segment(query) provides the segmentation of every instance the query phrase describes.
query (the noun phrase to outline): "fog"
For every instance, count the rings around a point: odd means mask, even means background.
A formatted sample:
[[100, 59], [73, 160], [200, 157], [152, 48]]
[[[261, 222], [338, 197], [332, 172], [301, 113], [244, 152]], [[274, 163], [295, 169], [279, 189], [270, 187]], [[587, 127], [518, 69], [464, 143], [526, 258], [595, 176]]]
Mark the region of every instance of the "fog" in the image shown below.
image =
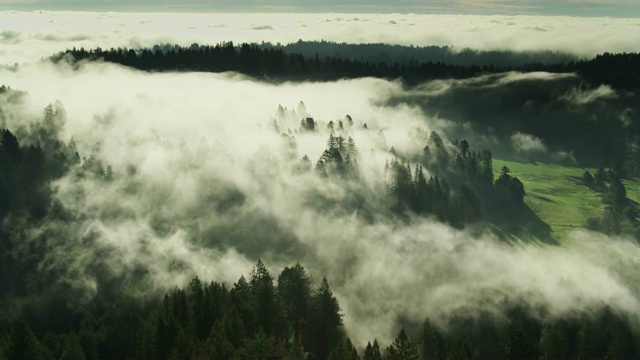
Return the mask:
[[590, 57], [602, 52], [631, 52], [640, 50], [640, 43], [636, 36], [640, 21], [636, 18], [596, 18], [559, 16], [451, 15], [416, 14], [344, 14], [334, 13], [300, 14], [134, 13], [60, 12], [7, 12], [0, 12], [0, 63], [10, 64], [32, 62], [67, 48], [124, 47], [135, 48], [163, 43], [177, 44], [187, 46], [193, 43], [212, 44], [223, 41], [288, 43], [303, 40], [322, 40], [355, 43], [383, 43], [420, 46], [439, 45], [458, 49], [531, 51], [548, 50], [573, 53], [579, 56]]
[[[638, 91], [627, 91], [599, 83], [590, 84], [588, 80], [575, 73], [508, 72], [499, 74], [481, 75], [465, 79], [448, 79], [433, 81], [390, 95], [388, 105], [418, 106], [424, 114], [437, 119], [445, 119], [440, 126], [451, 139], [466, 139], [479, 148], [489, 148], [498, 158], [522, 161], [537, 161], [597, 167], [607, 162], [604, 155], [608, 152], [619, 154], [625, 151], [624, 144], [620, 139], [635, 131], [633, 119], [638, 110]], [[606, 141], [600, 142], [606, 136]]]
[[[578, 313], [606, 304], [636, 321], [640, 308], [637, 274], [640, 269], [640, 248], [634, 241], [575, 230], [561, 246], [503, 242], [480, 230], [457, 230], [428, 218], [398, 219], [388, 215], [383, 170], [391, 146], [404, 153], [420, 153], [426, 142], [426, 134], [432, 130], [446, 133], [451, 120], [426, 114], [421, 107], [389, 102], [405, 91], [400, 83], [368, 78], [327, 83], [304, 83], [264, 84], [237, 74], [174, 73], [148, 74], [109, 64], [91, 63], [75, 71], [63, 64], [24, 65], [17, 71], [1, 70], [4, 84], [29, 93], [27, 102], [5, 107], [5, 128], [17, 129], [39, 119], [45, 106], [59, 99], [67, 112], [66, 122], [58, 124], [62, 141], [74, 140], [84, 161], [112, 167], [112, 180], [72, 173], [52, 184], [55, 196], [77, 221], [64, 223], [51, 222], [37, 229], [26, 229], [28, 239], [49, 234], [49, 253], [40, 270], [63, 269], [64, 279], [91, 296], [101, 278], [113, 276], [121, 288], [141, 297], [185, 284], [192, 276], [232, 284], [261, 258], [275, 277], [285, 267], [300, 262], [317, 282], [326, 275], [341, 305], [348, 334], [359, 346], [374, 338], [387, 341], [394, 337], [402, 319], [431, 319], [445, 326], [452, 312], [477, 313], [479, 309], [499, 313], [505, 300], [544, 307], [549, 318]], [[362, 181], [331, 177], [324, 178], [297, 170], [300, 157], [308, 155], [314, 165], [326, 146], [329, 121], [343, 122], [344, 130], [335, 133], [353, 137], [359, 154], [357, 160]], [[517, 132], [510, 140], [523, 151], [545, 151], [545, 143], [531, 135]], [[311, 116], [317, 121], [317, 132], [300, 132], [300, 119]], [[604, 88], [595, 93], [572, 96], [590, 99], [610, 95]], [[437, 83], [425, 86], [439, 91]], [[350, 127], [347, 114], [354, 120]]]

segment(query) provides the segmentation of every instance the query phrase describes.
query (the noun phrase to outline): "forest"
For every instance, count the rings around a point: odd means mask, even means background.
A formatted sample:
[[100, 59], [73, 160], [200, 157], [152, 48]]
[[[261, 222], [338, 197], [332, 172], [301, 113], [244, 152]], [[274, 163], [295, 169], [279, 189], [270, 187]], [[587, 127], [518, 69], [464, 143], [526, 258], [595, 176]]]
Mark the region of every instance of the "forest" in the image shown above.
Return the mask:
[[468, 50], [456, 53], [446, 47], [414, 48], [384, 45], [377, 45], [381, 50], [371, 52], [384, 55], [377, 59], [371, 55], [366, 56], [366, 49], [375, 45], [356, 45], [321, 42], [300, 42], [284, 46], [274, 46], [270, 44], [244, 44], [236, 45], [230, 40], [213, 46], [194, 44], [188, 47], [176, 45], [157, 45], [152, 48], [134, 49], [123, 48], [111, 49], [70, 49], [51, 56], [51, 60], [55, 62], [65, 59], [72, 61], [99, 60], [116, 63], [148, 71], [206, 71], [215, 72], [234, 71], [271, 81], [303, 80], [328, 81], [344, 78], [375, 77], [390, 79], [402, 78], [407, 84], [416, 85], [428, 80], [469, 77], [483, 73], [497, 73], [507, 71], [565, 73], [576, 72], [592, 83], [604, 83], [620, 89], [634, 89], [640, 85], [640, 75], [637, 71], [640, 55], [635, 53], [601, 54], [592, 59], [577, 59], [569, 55], [536, 53], [526, 54], [511, 52], [481, 52]]
[[87, 50], [83, 49], [68, 50], [52, 56], [52, 61], [61, 61], [68, 53], [74, 61], [102, 59], [109, 62], [113, 62], [143, 70], [158, 71], [180, 70], [185, 71], [211, 71], [215, 72], [236, 71], [252, 76], [260, 77], [270, 81], [303, 80], [329, 81], [344, 78], [353, 78], [369, 76], [391, 78], [403, 76], [419, 81], [432, 78], [445, 77], [465, 77], [480, 72], [481, 68], [474, 66], [451, 65], [443, 63], [412, 63], [400, 66], [400, 63], [375, 62], [352, 60], [348, 58], [327, 56], [323, 58], [317, 55], [307, 57], [300, 53], [286, 53], [284, 49], [274, 48], [262, 48], [255, 44], [242, 44], [236, 47], [233, 42], [227, 42], [212, 46], [201, 46], [195, 43], [191, 47], [169, 46], [157, 46], [152, 49], [114, 49], [104, 50], [100, 48]]
[[[395, 58], [376, 61], [349, 57], [351, 47], [347, 44], [320, 43], [319, 49], [330, 45], [337, 50], [330, 56], [309, 55], [309, 49], [302, 52], [286, 52], [290, 48], [244, 43], [237, 46], [230, 41], [213, 46], [192, 45], [188, 47], [163, 45], [145, 49], [72, 49], [54, 55], [49, 59], [54, 62], [69, 61], [77, 65], [85, 61], [100, 61], [111, 62], [146, 71], [177, 71], [238, 72], [262, 80], [279, 82], [290, 81], [331, 81], [367, 77], [401, 80], [408, 89], [401, 95], [389, 99], [390, 104], [405, 103], [424, 107], [424, 111], [431, 114], [441, 114], [462, 124], [471, 123], [472, 131], [459, 131], [448, 135], [453, 138], [469, 138], [475, 136], [496, 136], [505, 144], [514, 133], [524, 132], [541, 139], [557, 152], [572, 153], [581, 165], [612, 167], [618, 161], [623, 162], [630, 175], [638, 175], [637, 150], [640, 139], [640, 130], [635, 122], [625, 120], [639, 111], [637, 90], [640, 86], [640, 54], [629, 53], [617, 54], [604, 53], [592, 59], [570, 59], [558, 55], [554, 62], [514, 61], [508, 65], [481, 65], [483, 57], [518, 58], [518, 53], [461, 52], [454, 55], [447, 49], [436, 51], [441, 55], [425, 54], [441, 60], [433, 61], [419, 49], [386, 46], [390, 54], [399, 53]], [[453, 83], [444, 94], [423, 89], [425, 82], [437, 83], [437, 79]], [[519, 73], [528, 78], [524, 81], [502, 82], [508, 73]], [[290, 49], [315, 48], [316, 43], [299, 43]], [[503, 157], [513, 156], [513, 149], [495, 149]], [[455, 61], [470, 53], [477, 63]], [[525, 158], [525, 160], [563, 160], [556, 158]]]
[[[588, 60], [557, 52], [455, 51], [447, 47], [405, 47], [375, 44], [346, 44], [320, 41], [277, 44], [158, 45], [150, 48], [71, 49], [34, 64], [2, 69], [8, 80], [0, 89], [0, 359], [493, 359], [627, 359], [640, 357], [640, 329], [638, 287], [640, 224], [636, 181], [640, 175], [639, 54], [602, 54]], [[551, 222], [528, 199], [527, 174], [494, 164], [499, 158], [530, 166], [550, 162], [581, 171], [571, 185], [597, 199], [599, 205], [566, 237], [553, 231]]]
[[[64, 143], [58, 139], [67, 115], [62, 103], [48, 104], [38, 122], [15, 130], [24, 143], [8, 129], [1, 130], [0, 153], [3, 175], [0, 188], [2, 227], [2, 300], [5, 310], [0, 324], [2, 357], [8, 359], [97, 359], [101, 358], [172, 359], [396, 359], [547, 358], [632, 358], [640, 355], [633, 327], [624, 316], [602, 303], [594, 310], [556, 317], [545, 317], [547, 307], [527, 305], [505, 295], [502, 312], [453, 312], [445, 322], [434, 322], [428, 318], [406, 320], [390, 343], [369, 338], [366, 347], [354, 346], [343, 326], [343, 312], [325, 277], [319, 282], [299, 264], [285, 267], [276, 278], [259, 259], [247, 277], [242, 276], [231, 285], [214, 281], [206, 283], [196, 276], [184, 286], [142, 298], [117, 290], [118, 277], [98, 277], [97, 292], [89, 299], [65, 280], [65, 270], [54, 266], [43, 271], [42, 264], [47, 262], [48, 236], [46, 231], [31, 240], [23, 229], [56, 222], [58, 227], [70, 226], [82, 215], [71, 212], [52, 193], [50, 184], [67, 175], [79, 181], [89, 177], [105, 183], [118, 181], [119, 176], [109, 165], [80, 153], [74, 140]], [[494, 180], [491, 150], [473, 151], [466, 139], [447, 144], [434, 130], [427, 135], [421, 153], [405, 154], [391, 146], [387, 153], [388, 158], [381, 173], [387, 194], [382, 215], [408, 223], [413, 216], [430, 217], [458, 228], [492, 223], [524, 239], [534, 234], [537, 239], [556, 245], [546, 225], [522, 202], [527, 189], [505, 166]], [[318, 132], [328, 136], [325, 149], [314, 163], [305, 154], [291, 170], [297, 174], [309, 174], [323, 181], [363, 183], [361, 165], [364, 156], [348, 130], [357, 127], [350, 115], [322, 126], [310, 116], [301, 120], [296, 129], [282, 132], [289, 110], [279, 107], [280, 121], [273, 119], [269, 126], [280, 135], [287, 151], [295, 150], [295, 137]], [[605, 172], [601, 167], [594, 176], [584, 173], [584, 185], [597, 191], [609, 193], [612, 206], [605, 218], [624, 213], [627, 200], [618, 170]], [[368, 223], [381, 215], [371, 203], [358, 216]], [[14, 101], [28, 94], [2, 86], [2, 93]], [[347, 209], [347, 203], [329, 205]], [[144, 268], [134, 277], [144, 278]], [[31, 299], [23, 305], [15, 299]], [[360, 131], [371, 131], [365, 123]]]

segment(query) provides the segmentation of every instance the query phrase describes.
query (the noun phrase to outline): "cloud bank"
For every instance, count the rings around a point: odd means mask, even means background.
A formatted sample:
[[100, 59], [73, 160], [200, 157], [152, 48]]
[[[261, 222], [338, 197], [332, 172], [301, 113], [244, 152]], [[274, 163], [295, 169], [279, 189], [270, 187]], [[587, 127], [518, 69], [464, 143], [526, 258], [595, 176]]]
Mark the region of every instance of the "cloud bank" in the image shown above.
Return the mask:
[[[261, 257], [273, 274], [298, 261], [317, 279], [326, 274], [343, 309], [347, 331], [358, 345], [374, 338], [389, 340], [396, 334], [395, 322], [404, 318], [422, 319], [427, 316], [444, 325], [452, 312], [499, 311], [504, 299], [548, 307], [550, 316], [560, 316], [607, 304], [635, 320], [640, 310], [640, 291], [632, 278], [640, 268], [640, 246], [625, 239], [612, 239], [582, 231], [575, 232], [562, 247], [541, 247], [502, 243], [487, 234], [470, 234], [422, 217], [399, 222], [386, 215], [383, 170], [390, 145], [405, 153], [420, 152], [426, 139], [421, 135], [447, 126], [447, 120], [431, 117], [416, 106], [389, 104], [388, 99], [405, 91], [399, 83], [370, 79], [334, 82], [268, 85], [232, 73], [220, 74], [181, 73], [147, 74], [108, 64], [92, 63], [75, 72], [64, 65], [25, 65], [16, 71], [0, 70], [4, 82], [29, 93], [29, 101], [12, 109], [4, 125], [14, 130], [39, 117], [44, 106], [58, 98], [65, 106], [68, 118], [60, 134], [67, 141], [73, 138], [85, 163], [96, 162], [112, 168], [111, 181], [98, 176], [79, 177], [73, 173], [53, 184], [56, 197], [77, 220], [70, 225], [54, 223], [28, 232], [29, 239], [50, 235], [52, 252], [42, 269], [64, 269], [65, 279], [90, 293], [105, 272], [120, 280], [125, 288], [145, 292], [181, 285], [195, 274], [206, 280], [233, 282]], [[344, 134], [355, 138], [362, 182], [320, 177], [295, 170], [299, 160], [306, 153], [314, 163], [326, 146], [329, 121], [344, 121]], [[301, 118], [309, 116], [316, 119], [318, 132], [299, 132]], [[541, 146], [533, 137], [521, 133], [515, 138], [531, 150]], [[354, 120], [348, 126], [347, 114]]]
[[583, 16], [610, 16], [629, 17], [638, 15], [637, 4], [632, 0], [591, 0], [585, 1], [563, 0], [552, 1], [528, 0], [456, 0], [452, 1], [440, 0], [431, 0], [427, 2], [404, 1], [400, 0], [382, 2], [367, 0], [349, 0], [345, 1], [331, 0], [314, 1], [310, 0], [271, 0], [267, 1], [247, 0], [190, 0], [186, 1], [166, 0], [161, 3], [149, 0], [97, 0], [93, 1], [61, 0], [54, 2], [43, 0], [0, 0], [0, 8], [5, 7], [32, 10], [95, 10], [105, 11], [109, 10], [146, 11], [236, 11], [240, 12], [257, 11], [303, 12], [392, 13], [442, 13], [465, 14], [537, 14]]
[[511, 137], [511, 142], [514, 149], [518, 152], [528, 153], [533, 152], [546, 152], [547, 148], [544, 144], [541, 139], [531, 135], [519, 132], [515, 132]]
[[426, 46], [430, 45], [453, 46], [459, 49], [532, 51], [545, 50], [574, 53], [588, 58], [602, 52], [640, 52], [640, 43], [635, 35], [640, 25], [640, 20], [632, 18], [584, 18], [561, 16], [447, 15], [413, 14], [369, 14], [339, 13], [275, 14], [245, 13], [241, 14], [219, 13], [143, 13], [54, 12], [50, 11], [27, 12], [0, 11], [0, 63], [9, 64], [31, 62], [68, 48], [76, 47], [95, 48], [125, 47], [134, 48], [164, 43], [178, 44], [187, 46], [193, 43], [214, 44], [221, 41], [290, 43], [300, 40], [322, 40], [355, 43], [367, 43], [378, 42], [403, 45]]

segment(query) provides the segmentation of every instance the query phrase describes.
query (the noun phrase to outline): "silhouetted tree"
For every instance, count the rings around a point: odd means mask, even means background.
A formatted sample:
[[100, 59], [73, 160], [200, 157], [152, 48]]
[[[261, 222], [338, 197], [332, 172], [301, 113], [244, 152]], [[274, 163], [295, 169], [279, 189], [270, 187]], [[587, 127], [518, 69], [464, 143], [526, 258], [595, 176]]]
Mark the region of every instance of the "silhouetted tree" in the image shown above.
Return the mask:
[[626, 205], [626, 190], [619, 177], [614, 174], [611, 179], [609, 189], [609, 197], [611, 201], [613, 208], [619, 211]]
[[310, 307], [311, 285], [310, 281], [304, 269], [299, 263], [290, 268], [286, 266], [278, 278], [278, 285], [277, 289], [280, 301], [286, 315], [287, 321], [293, 335], [293, 346], [296, 347], [300, 346], [301, 336], [306, 330]]
[[276, 301], [276, 290], [273, 284], [273, 280], [263, 263], [259, 260], [256, 265], [250, 276], [250, 286], [252, 297], [252, 304], [254, 319], [256, 319], [256, 325], [257, 329], [262, 329], [267, 336], [275, 335], [278, 331], [276, 324], [280, 314], [280, 310]]
[[344, 338], [337, 347], [333, 349], [329, 357], [330, 360], [360, 360], [357, 351], [351, 342], [349, 338]]
[[515, 204], [522, 204], [524, 196], [526, 195], [522, 182], [516, 177], [511, 176], [509, 168], [505, 166], [501, 170], [501, 174], [497, 180], [496, 178], [495, 184], [496, 188], [504, 195]]
[[421, 338], [422, 342], [421, 351], [423, 360], [440, 360], [445, 358], [445, 347], [443, 335], [437, 327], [433, 325], [427, 317], [423, 325]]
[[607, 177], [605, 171], [603, 167], [599, 167], [595, 173], [594, 178], [594, 180], [591, 188], [596, 191], [601, 192], [606, 192], [607, 190], [605, 182]]
[[381, 354], [379, 345], [376, 339], [373, 343], [372, 345], [371, 342], [368, 342], [363, 354], [363, 360], [382, 360], [382, 354]]
[[543, 359], [564, 359], [569, 358], [569, 354], [568, 341], [564, 329], [556, 325], [549, 325], [543, 329], [539, 346], [541, 355]]
[[310, 335], [308, 338], [309, 343], [308, 347], [315, 355], [316, 359], [326, 359], [331, 351], [340, 342], [340, 333], [339, 329], [342, 324], [342, 316], [340, 307], [330, 288], [326, 277], [323, 277], [321, 284], [314, 292], [311, 299], [311, 322], [309, 327]]
[[585, 170], [582, 177], [582, 181], [584, 185], [590, 188], [592, 188], [593, 185], [595, 180], [591, 173], [587, 170]]
[[387, 348], [384, 358], [390, 360], [418, 360], [418, 353], [416, 345], [409, 339], [403, 327], [394, 341]]
[[28, 325], [23, 321], [17, 321], [12, 325], [5, 356], [7, 360], [39, 359], [44, 357], [44, 355], [39, 342]]

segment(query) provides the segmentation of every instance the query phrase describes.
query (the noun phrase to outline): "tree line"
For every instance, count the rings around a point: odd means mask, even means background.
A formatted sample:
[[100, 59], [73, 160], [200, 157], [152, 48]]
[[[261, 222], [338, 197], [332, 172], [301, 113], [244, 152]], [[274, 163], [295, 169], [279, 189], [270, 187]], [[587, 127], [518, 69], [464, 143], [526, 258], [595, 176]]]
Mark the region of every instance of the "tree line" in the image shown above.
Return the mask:
[[[471, 151], [467, 140], [456, 141], [447, 145], [436, 131], [431, 131], [421, 154], [404, 154], [391, 147], [388, 153], [391, 158], [386, 161], [383, 171], [384, 181], [389, 199], [388, 207], [394, 214], [402, 216], [408, 211], [421, 216], [431, 216], [442, 222], [446, 222], [455, 227], [462, 228], [466, 225], [494, 219], [498, 214], [513, 217], [513, 213], [522, 213], [526, 205], [524, 201], [525, 191], [524, 186], [518, 178], [511, 175], [508, 168], [501, 169], [500, 175], [495, 181], [491, 151], [487, 149], [477, 152]], [[332, 176], [348, 181], [362, 181], [358, 163], [360, 155], [354, 140], [346, 130], [354, 126], [353, 120], [347, 115], [344, 121], [330, 121], [326, 126], [329, 135], [326, 148], [313, 166], [311, 159], [306, 154], [300, 159], [298, 168], [300, 172], [313, 172], [322, 177]], [[296, 133], [320, 132], [317, 122], [311, 116], [302, 119]], [[281, 133], [289, 145], [295, 144], [295, 134], [290, 134]], [[482, 213], [493, 213], [491, 217], [484, 217]], [[281, 131], [276, 121], [274, 130]], [[517, 218], [513, 223], [520, 223]]]
[[[496, 179], [494, 173], [492, 152], [488, 149], [473, 152], [467, 140], [445, 142], [436, 131], [427, 132], [416, 128], [419, 137], [426, 138], [425, 145], [420, 153], [404, 153], [391, 146], [382, 173], [385, 188], [384, 208], [390, 210], [390, 216], [408, 220], [408, 214], [433, 218], [457, 228], [491, 223], [519, 236], [528, 233], [533, 233], [540, 240], [551, 243], [555, 243], [550, 234], [550, 228], [530, 210], [524, 201], [526, 193], [523, 183], [505, 167], [500, 170]], [[321, 177], [332, 177], [341, 181], [358, 183], [363, 181], [358, 161], [364, 155], [359, 152], [350, 132], [357, 126], [366, 131], [370, 131], [366, 123], [356, 125], [348, 114], [344, 119], [329, 122], [323, 127], [312, 116], [301, 119], [298, 127], [285, 133], [276, 119], [271, 122], [273, 130], [280, 133], [286, 145], [295, 153], [296, 135], [307, 133], [329, 133], [326, 148], [315, 162], [306, 154], [299, 159], [296, 167], [300, 173], [312, 172]], [[364, 198], [357, 187], [351, 190], [359, 198], [354, 203], [359, 205], [358, 214], [366, 218], [369, 214], [366, 207], [362, 207]], [[349, 204], [339, 204], [343, 208], [348, 208]]]
[[[541, 139], [549, 149], [549, 153], [536, 154], [534, 160], [550, 161], [545, 157], [560, 153], [575, 154], [575, 158], [584, 166], [612, 165], [622, 158], [627, 172], [633, 176], [640, 174], [640, 140], [637, 123], [633, 120], [637, 110], [636, 90], [640, 87], [640, 55], [635, 53], [610, 54], [605, 53], [588, 60], [564, 59], [558, 62], [534, 61], [517, 65], [475, 65], [471, 63], [454, 63], [417, 57], [411, 60], [369, 59], [331, 54], [310, 54], [308, 46], [294, 47], [272, 46], [261, 44], [237, 44], [226, 42], [211, 46], [193, 45], [189, 47], [163, 45], [141, 49], [72, 49], [53, 55], [50, 59], [55, 62], [68, 61], [76, 66], [85, 61], [104, 61], [119, 64], [146, 71], [195, 71], [216, 72], [235, 71], [266, 81], [325, 81], [366, 77], [400, 79], [409, 86], [435, 79], [463, 79], [480, 75], [495, 74], [507, 71], [565, 73], [577, 73], [578, 77], [538, 80], [518, 81], [488, 88], [459, 84], [443, 94], [430, 96], [425, 112], [439, 115], [460, 123], [472, 123], [475, 132], [490, 136], [498, 136], [501, 144], [509, 144], [514, 133], [525, 132]], [[592, 91], [596, 94], [603, 90], [602, 83], [608, 85], [614, 93], [576, 105], [567, 99], [573, 96], [585, 96]], [[409, 94], [395, 96], [390, 102], [398, 101], [421, 105], [422, 98]], [[513, 149], [493, 148], [504, 157], [514, 153]]]
[[583, 173], [582, 180], [583, 185], [587, 186], [592, 190], [601, 194], [602, 200], [606, 205], [603, 215], [590, 218], [586, 220], [585, 225], [589, 229], [612, 235], [623, 235], [632, 236], [640, 240], [640, 223], [639, 218], [638, 205], [627, 197], [627, 192], [622, 180], [627, 177], [626, 173], [622, 164], [618, 163], [612, 168], [606, 171], [603, 166], [598, 168], [593, 175], [587, 170]]
[[193, 278], [186, 287], [170, 290], [161, 298], [150, 302], [123, 295], [96, 312], [79, 307], [74, 317], [67, 320], [63, 329], [34, 332], [28, 322], [18, 319], [0, 331], [0, 358], [9, 360], [22, 359], [242, 359], [387, 360], [478, 359], [498, 358], [509, 359], [626, 359], [640, 356], [637, 333], [626, 318], [606, 306], [563, 317], [539, 317], [536, 310], [513, 301], [506, 304], [503, 314], [480, 310], [471, 316], [463, 312], [451, 314], [444, 322], [414, 319], [405, 320], [412, 330], [407, 331], [402, 324], [397, 324], [397, 336], [386, 345], [373, 338], [361, 347], [353, 344], [343, 328], [341, 308], [325, 277], [317, 287], [301, 264], [283, 268], [276, 280], [262, 262], [258, 261], [247, 279], [243, 275], [231, 286], [213, 281], [206, 283], [197, 277]]
[[567, 53], [548, 51], [531, 51], [523, 52], [491, 50], [456, 49], [450, 46], [412, 46], [394, 45], [379, 43], [338, 43], [324, 40], [316, 41], [299, 41], [285, 45], [263, 42], [258, 45], [266, 49], [271, 48], [282, 49], [289, 53], [299, 53], [307, 57], [313, 57], [317, 53], [320, 57], [335, 56], [374, 63], [385, 62], [392, 65], [396, 62], [402, 65], [426, 60], [456, 65], [466, 65], [493, 66], [503, 68], [518, 66], [534, 63], [553, 64], [578, 60], [578, 57]]
[[218, 72], [232, 71], [267, 80], [276, 81], [302, 80], [327, 81], [349, 78], [374, 77], [389, 79], [402, 79], [408, 84], [418, 84], [431, 79], [467, 78], [481, 74], [496, 73], [507, 71], [567, 73], [575, 72], [596, 85], [603, 83], [622, 89], [634, 89], [640, 87], [640, 53], [601, 54], [590, 60], [572, 60], [566, 59], [553, 63], [534, 61], [524, 64], [511, 66], [466, 64], [455, 64], [445, 61], [420, 58], [406, 62], [401, 60], [369, 60], [333, 55], [321, 56], [317, 53], [312, 56], [297, 52], [287, 52], [285, 48], [244, 43], [237, 45], [230, 41], [217, 44], [213, 46], [194, 44], [188, 47], [175, 46], [158, 46], [138, 49], [126, 48], [97, 49], [72, 48], [49, 57], [52, 62], [69, 61], [75, 63], [83, 61], [103, 61], [115, 63], [146, 71], [195, 71]]
[[[509, 168], [503, 167], [498, 178], [494, 180], [492, 153], [487, 148], [477, 152], [471, 150], [467, 140], [455, 141], [448, 147], [436, 131], [432, 131], [421, 155], [412, 157], [398, 152], [392, 147], [389, 152], [394, 158], [386, 163], [384, 171], [387, 187], [394, 200], [392, 208], [398, 213], [409, 210], [417, 214], [430, 215], [455, 227], [461, 228], [468, 224], [491, 220], [506, 215], [513, 219], [513, 224], [521, 222], [513, 214], [522, 214], [527, 206], [524, 202], [525, 191], [524, 186], [518, 178], [511, 175]], [[430, 174], [428, 180], [424, 173]]]

